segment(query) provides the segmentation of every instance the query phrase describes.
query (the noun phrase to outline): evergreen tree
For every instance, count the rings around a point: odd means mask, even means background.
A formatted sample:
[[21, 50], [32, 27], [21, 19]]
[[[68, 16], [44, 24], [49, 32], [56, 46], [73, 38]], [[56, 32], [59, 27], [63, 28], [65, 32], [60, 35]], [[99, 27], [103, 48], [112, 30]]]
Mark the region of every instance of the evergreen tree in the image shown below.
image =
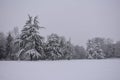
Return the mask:
[[9, 33], [7, 38], [6, 49], [7, 58], [10, 59], [12, 58], [13, 50], [14, 47], [13, 42], [13, 36], [12, 38], [11, 33]]
[[5, 58], [5, 49], [3, 45], [0, 45], [0, 60]]
[[64, 37], [59, 36], [56, 34], [52, 34], [49, 36], [48, 37], [46, 45], [45, 54], [46, 52], [47, 59], [53, 59], [51, 60], [62, 59], [71, 59], [74, 49], [73, 51], [73, 44], [72, 46], [71, 41], [66, 41]]
[[6, 55], [5, 44], [6, 46], [6, 39], [4, 33], [0, 32], [0, 59], [5, 59]]
[[93, 59], [100, 59], [105, 58], [105, 53], [104, 55], [103, 51], [101, 47], [101, 43], [104, 43], [100, 41], [102, 40], [99, 40], [102, 38], [93, 38], [93, 39], [88, 41], [87, 46], [88, 58]]
[[39, 18], [35, 17], [34, 18], [33, 20], [31, 16], [29, 16], [29, 18], [26, 23], [23, 29], [22, 28], [22, 32], [19, 38], [18, 37], [18, 41], [20, 48], [20, 49], [18, 53], [18, 55], [20, 58], [21, 59], [26, 60], [30, 60], [43, 59], [44, 57], [43, 42], [44, 38], [38, 34], [40, 33], [37, 31], [41, 28], [42, 28], [44, 27], [40, 27], [39, 24], [38, 20], [37, 19]]
[[48, 59], [53, 59], [51, 60], [59, 59], [61, 57], [60, 48], [60, 40], [58, 35], [56, 34], [50, 34], [52, 35], [48, 36], [45, 50], [46, 55]]

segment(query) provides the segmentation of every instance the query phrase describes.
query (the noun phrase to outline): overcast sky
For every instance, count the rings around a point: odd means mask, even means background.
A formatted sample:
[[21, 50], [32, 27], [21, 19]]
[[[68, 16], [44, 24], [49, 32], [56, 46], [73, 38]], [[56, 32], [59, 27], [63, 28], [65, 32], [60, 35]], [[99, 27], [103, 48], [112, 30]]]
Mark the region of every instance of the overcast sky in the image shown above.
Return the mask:
[[46, 36], [52, 33], [56, 33], [62, 36], [64, 36], [68, 39], [71, 38], [72, 43], [80, 45], [85, 45], [88, 39], [95, 37], [102, 37], [111, 38], [116, 41], [120, 39], [120, 0], [0, 0], [0, 31], [4, 31], [6, 33], [10, 30], [14, 29], [12, 28], [16, 26], [17, 26], [21, 29], [23, 27], [28, 16], [26, 15], [30, 14], [32, 16], [39, 16], [40, 25], [46, 27], [46, 29], [44, 29], [40, 30], [41, 35]]

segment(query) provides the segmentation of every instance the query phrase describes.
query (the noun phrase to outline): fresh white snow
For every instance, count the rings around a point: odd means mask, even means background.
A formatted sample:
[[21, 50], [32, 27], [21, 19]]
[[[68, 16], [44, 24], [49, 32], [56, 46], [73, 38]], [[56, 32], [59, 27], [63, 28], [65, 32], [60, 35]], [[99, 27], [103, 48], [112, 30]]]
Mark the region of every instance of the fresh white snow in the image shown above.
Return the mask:
[[69, 60], [51, 61], [0, 61], [0, 80], [120, 80], [120, 59], [107, 59], [105, 60]]

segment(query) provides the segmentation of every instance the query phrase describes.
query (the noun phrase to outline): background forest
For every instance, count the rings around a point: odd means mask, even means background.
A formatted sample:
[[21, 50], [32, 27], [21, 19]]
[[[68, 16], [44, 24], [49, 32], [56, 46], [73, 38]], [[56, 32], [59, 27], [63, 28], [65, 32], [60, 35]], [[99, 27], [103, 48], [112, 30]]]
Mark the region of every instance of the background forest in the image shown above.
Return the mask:
[[55, 33], [49, 34], [46, 40], [46, 42], [44, 37], [40, 35], [39, 31], [47, 27], [41, 27], [39, 24], [38, 18], [37, 16], [35, 17], [28, 16], [28, 19], [23, 27], [23, 28], [20, 33], [18, 27], [16, 27], [6, 35], [2, 32], [0, 32], [0, 60], [59, 60], [68, 59], [66, 60], [75, 59], [97, 59], [114, 58], [119, 58], [120, 56], [120, 41], [115, 42], [111, 39], [107, 38], [96, 37], [88, 40], [86, 44], [86, 48], [82, 46], [72, 44], [71, 41], [71, 39], [67, 40], [66, 39], [64, 36], [60, 36]]

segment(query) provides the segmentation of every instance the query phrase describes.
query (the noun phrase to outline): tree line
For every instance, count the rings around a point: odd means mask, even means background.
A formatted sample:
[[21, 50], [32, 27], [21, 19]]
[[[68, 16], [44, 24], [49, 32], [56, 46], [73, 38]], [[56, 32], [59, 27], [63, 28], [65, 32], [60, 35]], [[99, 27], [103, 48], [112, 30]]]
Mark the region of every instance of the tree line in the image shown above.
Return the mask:
[[18, 27], [16, 27], [10, 32], [6, 35], [2, 32], [0, 32], [0, 60], [63, 60], [68, 59], [66, 60], [75, 59], [97, 59], [114, 58], [120, 58], [120, 41], [115, 42], [111, 39], [107, 38], [109, 39], [104, 38], [96, 37], [88, 40], [86, 46], [88, 47], [84, 48], [85, 47], [77, 45], [73, 45], [71, 42], [71, 40], [65, 40], [67, 39], [63, 36], [60, 36], [55, 33], [53, 33], [47, 37], [47, 38], [46, 42], [44, 37], [40, 35], [39, 30], [43, 28], [44, 28], [39, 25], [38, 17], [37, 16], [35, 17], [28, 16], [28, 19], [23, 27], [23, 28], [20, 33]]

